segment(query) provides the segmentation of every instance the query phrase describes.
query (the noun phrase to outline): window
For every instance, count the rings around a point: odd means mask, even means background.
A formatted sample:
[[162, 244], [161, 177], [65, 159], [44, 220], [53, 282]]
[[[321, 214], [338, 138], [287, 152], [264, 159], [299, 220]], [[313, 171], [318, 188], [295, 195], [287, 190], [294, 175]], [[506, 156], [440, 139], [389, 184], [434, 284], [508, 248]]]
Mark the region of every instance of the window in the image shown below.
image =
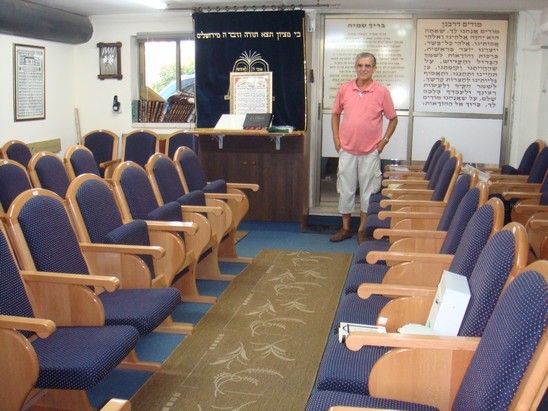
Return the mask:
[[195, 113], [195, 80], [194, 57], [194, 39], [192, 34], [172, 35], [153, 35], [147, 34], [137, 36], [139, 47], [139, 100], [135, 102], [134, 122], [159, 123], [189, 123], [194, 121]]

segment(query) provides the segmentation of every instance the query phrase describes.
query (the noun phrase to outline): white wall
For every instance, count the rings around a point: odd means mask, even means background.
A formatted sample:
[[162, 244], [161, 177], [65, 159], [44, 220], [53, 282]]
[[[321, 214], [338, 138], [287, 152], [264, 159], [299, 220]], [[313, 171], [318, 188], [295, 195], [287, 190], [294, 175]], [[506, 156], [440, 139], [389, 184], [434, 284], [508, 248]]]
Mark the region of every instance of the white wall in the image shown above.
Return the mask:
[[[76, 46], [0, 35], [0, 52], [3, 57], [0, 61], [0, 78], [4, 79], [0, 92], [0, 144], [14, 137], [29, 142], [61, 137], [63, 152], [76, 141], [77, 136], [74, 118], [74, 109], [78, 108], [82, 134], [96, 128], [110, 129], [118, 134], [132, 130], [131, 115], [131, 99], [136, 96], [136, 51], [131, 37], [140, 32], [190, 32], [194, 26], [189, 11], [155, 15], [98, 16], [92, 19], [94, 34], [88, 43]], [[530, 50], [532, 33], [537, 28], [540, 11], [519, 12], [516, 57], [515, 61], [514, 112], [511, 120], [511, 140], [510, 163], [516, 165], [526, 146], [536, 138], [548, 139], [547, 122], [548, 93], [543, 93], [542, 89], [547, 87], [548, 50], [538, 48]], [[46, 50], [46, 120], [14, 123], [13, 118], [13, 89], [12, 46], [15, 42], [43, 46]], [[98, 42], [113, 42], [122, 41], [122, 80], [98, 80]], [[111, 107], [114, 94], [118, 96], [122, 104], [121, 113], [114, 113]], [[316, 107], [317, 101], [310, 101], [308, 107]], [[316, 73], [320, 72], [318, 67], [313, 67]], [[173, 129], [162, 129], [162, 133]], [[311, 121], [318, 117], [310, 116]], [[544, 34], [544, 43], [548, 43]]]

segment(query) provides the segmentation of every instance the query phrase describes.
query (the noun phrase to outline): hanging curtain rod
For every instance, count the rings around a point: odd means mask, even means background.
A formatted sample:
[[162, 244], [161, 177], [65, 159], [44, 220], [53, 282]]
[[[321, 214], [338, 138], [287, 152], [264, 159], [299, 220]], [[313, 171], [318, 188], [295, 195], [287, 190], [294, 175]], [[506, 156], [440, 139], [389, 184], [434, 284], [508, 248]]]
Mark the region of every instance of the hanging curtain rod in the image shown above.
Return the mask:
[[189, 10], [195, 13], [224, 12], [233, 12], [238, 11], [242, 12], [251, 11], [287, 11], [309, 9], [337, 8], [341, 5], [320, 4], [318, 1], [315, 5], [305, 5], [301, 4], [283, 5], [253, 5], [249, 6], [245, 5], [241, 6], [212, 6], [187, 8], [169, 7], [168, 10]]

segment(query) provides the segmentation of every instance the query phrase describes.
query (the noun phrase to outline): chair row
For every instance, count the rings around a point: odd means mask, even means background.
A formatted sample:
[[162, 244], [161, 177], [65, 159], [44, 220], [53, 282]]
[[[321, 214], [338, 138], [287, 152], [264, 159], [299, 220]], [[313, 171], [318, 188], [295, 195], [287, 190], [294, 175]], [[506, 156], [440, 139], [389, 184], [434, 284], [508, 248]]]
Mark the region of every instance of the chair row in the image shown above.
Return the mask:
[[[528, 257], [527, 233], [520, 223], [511, 223], [503, 228], [503, 207], [501, 199], [489, 197], [489, 184], [478, 180], [477, 172], [458, 176], [446, 199], [439, 201], [416, 199], [404, 201], [382, 200], [398, 209], [379, 212], [380, 220], [391, 218], [388, 227], [373, 232], [378, 241], [367, 241], [359, 246], [345, 285], [343, 295], [333, 325], [334, 333], [341, 322], [378, 325], [386, 328], [388, 334], [368, 333], [350, 333], [344, 345], [340, 343], [335, 333], [329, 338], [308, 410], [326, 410], [332, 406], [402, 409], [516, 409], [536, 407], [546, 389], [546, 333], [548, 290], [546, 283], [548, 268], [547, 261], [537, 261], [525, 269]], [[469, 280], [471, 300], [457, 335], [453, 337], [396, 334], [399, 328], [410, 323], [426, 324], [444, 269], [462, 275]], [[495, 312], [505, 310], [497, 302], [502, 291], [513, 307], [501, 315]], [[531, 348], [522, 363], [515, 360], [524, 345]], [[523, 311], [508, 318], [517, 303]], [[493, 365], [488, 372], [483, 371], [485, 362]], [[536, 332], [528, 334], [519, 330], [533, 328]], [[525, 323], [504, 328], [512, 321]], [[475, 338], [474, 348], [465, 345]], [[498, 341], [507, 332], [511, 337]], [[478, 393], [478, 386], [487, 387]]]

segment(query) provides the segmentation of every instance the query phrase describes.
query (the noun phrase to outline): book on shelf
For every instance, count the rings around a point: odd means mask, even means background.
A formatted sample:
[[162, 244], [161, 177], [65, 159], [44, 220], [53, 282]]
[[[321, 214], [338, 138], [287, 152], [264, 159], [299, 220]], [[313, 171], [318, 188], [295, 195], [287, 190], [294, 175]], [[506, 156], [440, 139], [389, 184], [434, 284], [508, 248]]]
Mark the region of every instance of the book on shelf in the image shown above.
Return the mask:
[[243, 130], [267, 130], [271, 125], [273, 117], [273, 113], [247, 113], [244, 120], [243, 125]]

